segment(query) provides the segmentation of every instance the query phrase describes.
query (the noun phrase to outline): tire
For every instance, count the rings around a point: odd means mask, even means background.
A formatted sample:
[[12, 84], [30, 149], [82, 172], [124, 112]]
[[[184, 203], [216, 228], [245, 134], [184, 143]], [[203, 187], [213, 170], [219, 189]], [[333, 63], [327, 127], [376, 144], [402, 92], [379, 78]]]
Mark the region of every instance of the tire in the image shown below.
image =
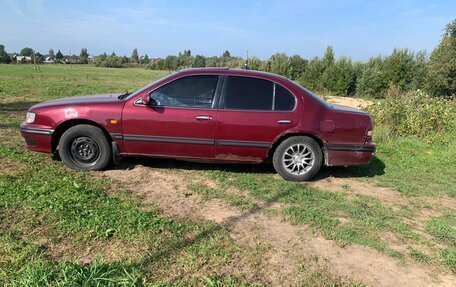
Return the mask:
[[306, 136], [295, 136], [287, 139], [280, 143], [274, 152], [273, 157], [273, 165], [277, 173], [286, 180], [291, 181], [305, 181], [309, 180], [315, 176], [321, 168], [323, 161], [323, 154], [321, 148], [314, 139]]
[[106, 137], [101, 129], [92, 125], [81, 124], [72, 127], [65, 131], [59, 141], [59, 146], [58, 151], [60, 157], [65, 164], [72, 169], [86, 171], [100, 170], [106, 167], [110, 163], [112, 155], [111, 152], [111, 147]]

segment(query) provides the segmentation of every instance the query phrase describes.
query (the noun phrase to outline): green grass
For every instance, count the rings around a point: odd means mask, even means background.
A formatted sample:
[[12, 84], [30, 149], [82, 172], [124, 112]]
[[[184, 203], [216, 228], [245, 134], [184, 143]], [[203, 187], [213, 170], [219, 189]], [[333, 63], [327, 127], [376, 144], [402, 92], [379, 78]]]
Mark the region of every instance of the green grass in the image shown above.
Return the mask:
[[429, 264], [432, 262], [432, 258], [426, 254], [419, 250], [411, 247], [408, 250], [410, 256], [415, 260], [419, 262], [423, 262], [424, 263]]
[[456, 248], [456, 215], [452, 214], [447, 214], [442, 216], [430, 218], [427, 222], [426, 227], [430, 232], [433, 235], [440, 241], [443, 243], [446, 243]]
[[102, 93], [131, 92], [167, 74], [165, 71], [155, 71], [139, 69], [123, 69], [93, 68], [86, 65], [41, 65], [41, 72], [34, 71], [32, 65], [0, 65], [0, 107], [9, 109], [26, 108], [33, 103], [51, 99], [81, 95]]
[[[0, 286], [252, 286], [238, 270], [231, 274], [228, 270], [237, 270], [236, 261], [242, 252], [227, 230], [211, 222], [197, 221], [164, 217], [152, 206], [142, 204], [139, 198], [123, 190], [114, 189], [110, 181], [97, 178], [90, 173], [69, 171], [60, 162], [52, 161], [48, 155], [25, 151], [17, 129], [27, 108], [37, 102], [61, 97], [88, 94], [132, 91], [167, 74], [163, 72], [135, 69], [108, 69], [83, 66], [43, 65], [40, 72], [35, 72], [30, 65], [0, 65], [0, 272]], [[253, 200], [234, 194], [225, 194], [224, 189], [210, 189], [202, 184], [189, 186], [192, 192], [198, 193], [208, 199], [220, 197], [243, 210], [257, 207]], [[307, 271], [309, 284], [325, 286], [347, 286], [346, 282], [322, 273]], [[261, 252], [257, 250], [251, 264], [262, 261]]]
[[[0, 65], [0, 133], [0, 160], [0, 286], [28, 285], [32, 286], [53, 285], [77, 286], [110, 285], [114, 286], [165, 285], [248, 286], [248, 282], [236, 274], [220, 273], [233, 263], [239, 248], [229, 235], [228, 231], [215, 224], [163, 217], [156, 209], [142, 205], [139, 199], [122, 190], [113, 190], [109, 181], [97, 179], [90, 173], [70, 172], [59, 162], [51, 161], [48, 155], [28, 152], [22, 149], [22, 140], [16, 130], [26, 109], [35, 102], [66, 96], [101, 93], [132, 91], [163, 76], [164, 72], [135, 69], [108, 69], [83, 66], [43, 65], [41, 74], [28, 65]], [[454, 162], [456, 155], [455, 137], [448, 135], [448, 140], [430, 143], [410, 136], [393, 139], [378, 137], [378, 152], [369, 167], [325, 168], [319, 176], [348, 177], [371, 181], [400, 191], [412, 204], [404, 206], [386, 204], [374, 196], [351, 195], [349, 186], [344, 186], [341, 192], [319, 190], [304, 184], [288, 182], [272, 176], [274, 170], [269, 166], [217, 166], [169, 161], [154, 161], [155, 167], [174, 168], [176, 173], [185, 168], [187, 174], [206, 177], [218, 183], [216, 188], [200, 183], [192, 183], [187, 188], [208, 200], [219, 198], [245, 211], [259, 210], [258, 202], [281, 202], [281, 216], [295, 224], [306, 224], [316, 233], [341, 245], [360, 244], [401, 259], [408, 258], [428, 264], [440, 263], [456, 273], [455, 218], [451, 210], [428, 202], [428, 197], [452, 199], [456, 196], [456, 172]], [[423, 208], [443, 212], [423, 222], [425, 230], [417, 230], [415, 215]], [[310, 273], [307, 284], [313, 285], [338, 284], [323, 273]], [[92, 247], [100, 258], [85, 265], [77, 260], [82, 251]], [[400, 243], [410, 245], [406, 252], [394, 250], [385, 233], [393, 234]], [[51, 247], [63, 245], [73, 251], [64, 258]], [[111, 244], [120, 244], [114, 258], [108, 261], [109, 251], [105, 248]], [[248, 197], [227, 191], [231, 188], [249, 193]], [[261, 262], [261, 251], [256, 256], [252, 262]]]
[[[22, 113], [15, 112], [27, 109], [33, 103], [58, 97], [85, 94], [131, 91], [157, 79], [166, 73], [134, 69], [106, 69], [83, 66], [41, 66], [42, 73], [34, 72], [30, 65], [0, 65], [0, 142], [0, 286], [99, 286], [188, 285], [231, 286], [249, 285], [245, 280], [222, 271], [222, 267], [231, 266], [234, 254], [239, 250], [225, 229], [210, 222], [199, 222], [163, 217], [156, 209], [144, 206], [127, 192], [120, 190], [112, 190], [110, 182], [96, 178], [89, 173], [70, 172], [59, 162], [52, 161], [48, 155], [24, 151], [23, 142], [16, 130], [21, 120]], [[99, 258], [86, 264], [78, 260], [89, 248]]]
[[[0, 161], [15, 163], [16, 169], [0, 175], [0, 243], [0, 285], [50, 285], [92, 286], [99, 284], [135, 286], [145, 283], [184, 284], [197, 285], [217, 273], [220, 268], [231, 264], [233, 254], [239, 249], [224, 229], [212, 223], [200, 223], [163, 217], [154, 209], [145, 209], [140, 203], [128, 196], [125, 192], [109, 190], [109, 182], [93, 178], [89, 173], [69, 172], [58, 162], [54, 162], [42, 155], [32, 154], [18, 147], [17, 138], [6, 142], [3, 137], [0, 152]], [[61, 258], [55, 258], [54, 251], [48, 246], [55, 246], [62, 242], [71, 250], [77, 251], [88, 247], [121, 243], [114, 251], [118, 254], [113, 262], [105, 261], [101, 258], [87, 265]], [[226, 273], [214, 282], [230, 281], [241, 284], [243, 281]], [[103, 255], [104, 249], [100, 248], [97, 252]], [[168, 280], [169, 274], [173, 274], [173, 280]]]
[[403, 211], [394, 211], [380, 202], [377, 198], [359, 195], [350, 200], [345, 193], [318, 190], [299, 183], [286, 182], [281, 179], [271, 178], [269, 174], [240, 173], [218, 170], [210, 171], [210, 177], [225, 186], [235, 187], [241, 190], [247, 190], [257, 199], [268, 202], [280, 202], [286, 204], [282, 215], [293, 223], [310, 225], [327, 238], [338, 242], [342, 245], [354, 243], [365, 245], [381, 251], [388, 251], [388, 244], [381, 239], [382, 232], [389, 231], [396, 233], [402, 239], [416, 239], [420, 236], [414, 232], [400, 219], [408, 214]]
[[422, 139], [418, 139], [410, 136], [393, 139], [383, 139], [378, 141], [378, 148], [376, 153], [376, 157], [369, 166], [334, 169], [348, 175], [355, 177], [372, 179], [380, 184], [380, 185], [393, 188], [401, 192], [405, 195], [414, 197], [427, 196], [439, 197], [444, 196], [456, 197], [456, 167], [455, 163], [456, 153], [456, 136], [449, 133], [445, 139], [449, 143], [429, 143]]

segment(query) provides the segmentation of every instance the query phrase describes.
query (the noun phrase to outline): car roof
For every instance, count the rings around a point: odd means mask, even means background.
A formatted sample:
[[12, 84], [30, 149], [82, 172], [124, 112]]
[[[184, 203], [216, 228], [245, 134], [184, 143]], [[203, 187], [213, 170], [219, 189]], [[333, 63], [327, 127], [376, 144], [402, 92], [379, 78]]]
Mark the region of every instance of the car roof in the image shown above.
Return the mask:
[[259, 78], [266, 79], [282, 83], [288, 83], [292, 81], [285, 77], [275, 74], [267, 72], [252, 70], [246, 69], [242, 69], [223, 67], [207, 67], [205, 68], [189, 68], [177, 71], [177, 73], [182, 75], [183, 74], [187, 75], [198, 74], [220, 74], [242, 76], [249, 76]]

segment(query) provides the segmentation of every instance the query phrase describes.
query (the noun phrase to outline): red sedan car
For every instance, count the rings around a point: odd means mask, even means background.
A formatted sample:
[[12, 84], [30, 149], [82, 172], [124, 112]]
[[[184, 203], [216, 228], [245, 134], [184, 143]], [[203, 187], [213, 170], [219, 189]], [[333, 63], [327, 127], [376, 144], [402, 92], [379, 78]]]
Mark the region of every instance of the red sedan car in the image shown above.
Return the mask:
[[296, 83], [278, 75], [256, 71], [222, 68], [185, 69], [167, 76], [131, 94], [114, 94], [85, 96], [54, 100], [32, 106], [28, 111], [25, 122], [21, 124], [20, 130], [29, 150], [59, 154], [63, 162], [71, 168], [79, 170], [100, 170], [121, 157], [134, 156], [143, 156], [223, 162], [259, 163], [271, 158], [275, 170], [285, 179], [296, 181], [308, 180], [315, 175], [323, 164], [330, 166], [342, 166], [368, 164], [375, 150], [375, 145], [372, 141], [372, 121], [367, 113], [357, 109], [329, 104]]

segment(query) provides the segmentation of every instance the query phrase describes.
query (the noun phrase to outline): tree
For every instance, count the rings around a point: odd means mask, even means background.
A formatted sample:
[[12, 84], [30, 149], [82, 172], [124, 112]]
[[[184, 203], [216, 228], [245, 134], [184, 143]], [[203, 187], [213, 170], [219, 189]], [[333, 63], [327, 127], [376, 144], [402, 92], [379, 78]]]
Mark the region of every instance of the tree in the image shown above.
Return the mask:
[[322, 59], [322, 65], [323, 69], [327, 69], [335, 64], [335, 57], [333, 49], [331, 45], [328, 45], [325, 52], [324, 56]]
[[134, 48], [132, 52], [132, 54], [130, 60], [131, 63], [138, 63], [139, 65], [139, 59], [138, 52], [136, 48]]
[[322, 86], [320, 82], [321, 76], [323, 72], [324, 71], [322, 61], [317, 57], [313, 57], [315, 58], [311, 59], [299, 81], [302, 85], [312, 90], [321, 90]]
[[324, 56], [321, 61], [322, 72], [321, 77], [319, 81], [319, 89], [322, 89], [326, 91], [332, 91], [333, 87], [335, 86], [336, 78], [336, 73], [334, 65], [335, 65], [335, 57], [332, 46], [330, 44], [326, 49]]
[[164, 62], [166, 62], [162, 59], [159, 60], [155, 63], [156, 65], [157, 70], [163, 70], [164, 68]]
[[415, 68], [415, 64], [414, 55], [410, 50], [406, 49], [394, 49], [391, 55], [385, 58], [384, 64], [382, 69], [385, 79], [389, 86], [393, 85], [399, 88], [404, 91], [411, 89], [411, 85], [413, 80]]
[[439, 44], [431, 54], [428, 66], [425, 86], [427, 91], [432, 95], [437, 96], [450, 97], [448, 96], [456, 95], [456, 25], [456, 19], [446, 26], [445, 32]]
[[357, 80], [357, 93], [362, 96], [374, 98], [379, 98], [383, 97], [383, 93], [389, 88], [388, 82], [383, 72], [384, 59], [379, 56], [370, 58], [368, 62], [364, 64], [361, 70], [359, 78]]
[[205, 67], [206, 63], [206, 60], [204, 56], [200, 55], [196, 55], [193, 60], [192, 63], [192, 67]]
[[222, 56], [224, 58], [231, 58], [231, 55], [229, 51], [227, 50], [225, 50]]
[[48, 54], [49, 54], [49, 58], [50, 56], [53, 60], [55, 58], [55, 54], [53, 49], [49, 49]]
[[290, 57], [288, 67], [289, 65], [289, 75], [290, 79], [295, 80], [299, 79], [303, 74], [306, 68], [308, 61], [304, 59], [298, 55], [293, 55], [295, 56]]
[[44, 55], [40, 54], [42, 53], [36, 52], [34, 55], [34, 61], [36, 64], [40, 64], [44, 62], [42, 61], [46, 60], [44, 59]]
[[31, 57], [33, 55], [34, 51], [32, 48], [26, 47], [22, 49], [20, 53], [21, 56], [26, 56]]
[[146, 65], [150, 62], [149, 58], [147, 54], [146, 53], [143, 59], [143, 63], [142, 64]]
[[273, 73], [281, 75], [287, 77], [289, 77], [289, 65], [288, 56], [284, 53], [277, 53], [273, 55], [272, 55], [268, 61], [270, 62], [270, 71]]
[[249, 57], [248, 62], [248, 68], [251, 70], [260, 70], [261, 68], [262, 62], [258, 57], [252, 56], [253, 57]]
[[354, 94], [356, 89], [356, 72], [352, 62], [350, 58], [346, 57], [340, 57], [334, 64], [332, 70], [332, 85], [329, 90], [334, 94], [340, 96], [350, 96]]
[[426, 51], [420, 51], [415, 54], [414, 62], [415, 62], [414, 66], [413, 79], [412, 77], [411, 89], [413, 90], [422, 89], [424, 86], [426, 78], [426, 73], [427, 65], [429, 60]]
[[80, 54], [79, 59], [79, 63], [83, 64], [87, 64], [88, 62], [88, 57], [89, 55], [86, 48], [82, 48]]
[[174, 71], [177, 70], [178, 66], [178, 57], [170, 55], [165, 58], [163, 65], [163, 69]]
[[0, 45], [0, 63], [7, 63], [7, 64], [11, 62], [11, 59], [5, 50], [5, 46], [1, 44]]
[[180, 67], [184, 68], [192, 66], [192, 63], [193, 59], [191, 55], [191, 51], [189, 50], [184, 50], [183, 52], [179, 52], [177, 59], [178, 64], [178, 67]]
[[218, 61], [219, 63], [218, 57], [214, 56], [207, 58], [206, 59], [206, 67], [217, 67]]
[[55, 57], [57, 58], [55, 59], [62, 60], [63, 59], [63, 55], [59, 49], [58, 51]]

